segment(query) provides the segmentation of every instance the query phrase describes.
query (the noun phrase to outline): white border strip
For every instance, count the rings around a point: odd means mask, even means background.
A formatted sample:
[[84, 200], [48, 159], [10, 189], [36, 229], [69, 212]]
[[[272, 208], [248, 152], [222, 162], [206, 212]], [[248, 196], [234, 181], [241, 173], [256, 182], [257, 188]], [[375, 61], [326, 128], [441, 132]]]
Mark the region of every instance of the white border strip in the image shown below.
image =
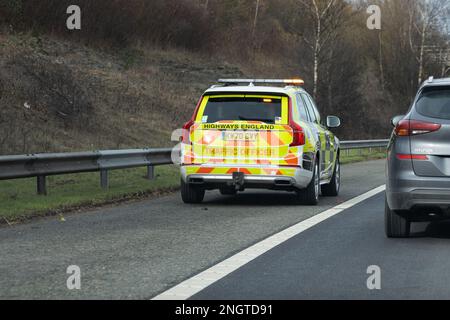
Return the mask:
[[166, 291], [152, 298], [152, 300], [185, 300], [197, 293], [256, 258], [275, 247], [306, 230], [335, 215], [385, 190], [385, 184], [363, 194], [307, 219], [298, 223], [263, 240], [221, 262], [198, 274], [186, 280]]

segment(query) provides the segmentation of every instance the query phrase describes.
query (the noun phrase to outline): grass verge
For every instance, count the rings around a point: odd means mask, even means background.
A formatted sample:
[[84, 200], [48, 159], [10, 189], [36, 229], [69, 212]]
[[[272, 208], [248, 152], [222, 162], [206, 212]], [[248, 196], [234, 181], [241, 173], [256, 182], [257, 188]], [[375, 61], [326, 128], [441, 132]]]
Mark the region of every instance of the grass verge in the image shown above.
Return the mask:
[[[99, 173], [88, 173], [53, 176], [47, 178], [48, 196], [36, 196], [36, 178], [0, 181], [0, 224], [12, 224], [38, 217], [53, 215], [61, 215], [67, 212], [121, 202], [151, 197], [177, 190], [179, 186], [179, 169], [175, 166], [161, 166], [155, 168], [155, 179], [150, 181], [145, 178], [146, 168], [140, 168], [112, 171], [110, 173], [110, 186], [108, 190], [100, 189]], [[341, 158], [342, 164], [385, 158], [385, 152], [361, 150], [342, 151]]]
[[342, 150], [341, 152], [340, 161], [341, 159], [341, 164], [347, 164], [357, 162], [369, 161], [370, 160], [382, 159], [386, 158], [386, 153], [385, 151], [381, 151], [377, 148], [372, 148], [374, 149], [360, 149]]
[[146, 168], [140, 168], [110, 171], [109, 184], [109, 190], [101, 189], [100, 184], [99, 173], [87, 173], [52, 176], [47, 177], [47, 196], [40, 196], [36, 194], [36, 178], [0, 181], [0, 224], [10, 224], [41, 216], [62, 214], [70, 211], [130, 200], [150, 197], [176, 190], [179, 186], [179, 169], [175, 166], [161, 166], [155, 168], [155, 175], [156, 179], [152, 180], [145, 179]]

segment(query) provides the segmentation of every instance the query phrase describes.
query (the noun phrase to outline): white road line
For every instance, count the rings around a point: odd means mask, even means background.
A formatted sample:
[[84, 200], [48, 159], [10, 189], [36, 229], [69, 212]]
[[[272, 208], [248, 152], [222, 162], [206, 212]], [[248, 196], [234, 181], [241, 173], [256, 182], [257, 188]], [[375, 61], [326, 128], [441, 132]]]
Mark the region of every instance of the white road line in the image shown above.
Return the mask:
[[306, 230], [335, 215], [385, 190], [385, 184], [365, 193], [298, 223], [263, 240], [221, 262], [198, 274], [186, 280], [166, 291], [152, 298], [152, 300], [185, 300], [209, 286], [234, 271], [273, 248]]

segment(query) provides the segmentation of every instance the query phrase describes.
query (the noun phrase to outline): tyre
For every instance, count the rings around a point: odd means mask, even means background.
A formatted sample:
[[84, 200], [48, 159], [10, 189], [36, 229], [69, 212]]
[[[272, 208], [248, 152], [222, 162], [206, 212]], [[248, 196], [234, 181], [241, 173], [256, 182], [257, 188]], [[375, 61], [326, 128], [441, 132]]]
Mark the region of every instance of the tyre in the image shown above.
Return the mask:
[[385, 233], [388, 238], [404, 238], [409, 236], [410, 232], [410, 226], [411, 222], [394, 211], [390, 209], [386, 198], [385, 203]]
[[338, 196], [340, 188], [340, 165], [339, 156], [336, 160], [336, 162], [334, 170], [333, 175], [329, 184], [324, 184], [326, 185], [321, 186], [321, 191], [323, 196]]
[[219, 190], [222, 195], [236, 195], [237, 193], [236, 188], [233, 186], [224, 186], [226, 187], [221, 187]]
[[310, 183], [308, 185], [306, 189], [298, 190], [297, 193], [298, 199], [301, 204], [310, 205], [317, 205], [319, 199], [320, 177], [318, 159], [317, 157], [317, 160], [314, 165], [313, 176]]
[[181, 196], [184, 203], [200, 203], [203, 201], [205, 193], [205, 189], [202, 188], [198, 186], [188, 184], [181, 180]]

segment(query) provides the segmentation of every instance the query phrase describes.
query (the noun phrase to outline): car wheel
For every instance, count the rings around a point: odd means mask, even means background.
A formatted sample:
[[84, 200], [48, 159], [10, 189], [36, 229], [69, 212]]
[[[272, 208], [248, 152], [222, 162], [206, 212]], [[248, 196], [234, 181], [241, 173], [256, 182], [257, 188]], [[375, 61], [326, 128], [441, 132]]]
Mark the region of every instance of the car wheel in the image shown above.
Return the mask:
[[235, 187], [233, 186], [227, 186], [225, 187], [221, 187], [219, 190], [222, 195], [236, 195], [237, 193], [237, 191]]
[[333, 175], [329, 184], [326, 184], [321, 187], [322, 195], [325, 196], [338, 196], [340, 188], [340, 165], [339, 156], [336, 160], [336, 162], [334, 170]]
[[404, 238], [409, 236], [410, 232], [410, 226], [411, 222], [394, 211], [390, 209], [386, 198], [385, 203], [385, 232], [387, 237], [392, 238]]
[[184, 203], [200, 203], [203, 201], [205, 193], [205, 189], [201, 188], [201, 187], [185, 183], [182, 179], [181, 182], [181, 196]]
[[298, 190], [297, 191], [297, 195], [299, 200], [301, 204], [310, 205], [317, 205], [318, 203], [319, 198], [320, 180], [319, 165], [317, 160], [314, 165], [313, 176], [310, 183], [308, 185], [306, 189]]

